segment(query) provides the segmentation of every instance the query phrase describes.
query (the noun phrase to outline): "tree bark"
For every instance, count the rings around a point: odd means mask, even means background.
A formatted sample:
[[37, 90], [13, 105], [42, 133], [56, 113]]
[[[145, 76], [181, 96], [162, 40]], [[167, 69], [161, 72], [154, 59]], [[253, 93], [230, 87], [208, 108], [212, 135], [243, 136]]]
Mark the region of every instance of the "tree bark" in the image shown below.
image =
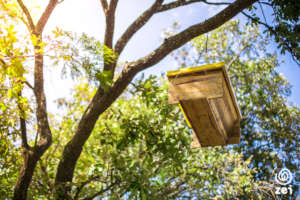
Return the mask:
[[33, 152], [31, 150], [23, 149], [23, 165], [20, 172], [17, 183], [16, 184], [14, 192], [14, 200], [24, 200], [27, 198], [27, 194], [28, 188], [32, 178], [37, 162], [38, 159], [37, 158], [33, 156]]
[[36, 166], [38, 161], [43, 154], [44, 153], [37, 148], [23, 148], [23, 153], [22, 151], [23, 159], [23, 164], [18, 177], [18, 180], [15, 186], [13, 200], [26, 200], [27, 198], [27, 192], [33, 176], [34, 172]]

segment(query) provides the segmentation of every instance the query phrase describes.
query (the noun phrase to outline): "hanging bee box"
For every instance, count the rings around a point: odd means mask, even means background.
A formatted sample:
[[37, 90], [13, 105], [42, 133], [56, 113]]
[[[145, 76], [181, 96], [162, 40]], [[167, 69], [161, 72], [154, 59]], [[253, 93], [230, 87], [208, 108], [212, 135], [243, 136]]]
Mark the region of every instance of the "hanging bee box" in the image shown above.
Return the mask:
[[193, 129], [194, 135], [194, 140], [191, 147], [199, 147], [214, 146], [232, 144], [238, 144], [240, 141], [240, 125], [241, 115], [236, 100], [224, 63], [216, 63], [214, 64], [197, 67], [183, 69], [175, 71], [169, 71], [167, 74], [170, 84], [168, 94], [169, 100], [169, 104], [179, 104], [183, 112], [188, 125]]

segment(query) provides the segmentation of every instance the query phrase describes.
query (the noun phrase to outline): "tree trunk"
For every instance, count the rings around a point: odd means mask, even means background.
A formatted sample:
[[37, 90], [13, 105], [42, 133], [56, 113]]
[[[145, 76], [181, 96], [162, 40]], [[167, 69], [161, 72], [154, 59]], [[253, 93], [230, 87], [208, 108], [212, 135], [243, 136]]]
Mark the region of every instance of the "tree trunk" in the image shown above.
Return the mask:
[[27, 194], [28, 188], [32, 179], [33, 174], [38, 160], [39, 160], [39, 156], [35, 155], [35, 153], [31, 150], [24, 149], [23, 152], [23, 165], [19, 174], [17, 183], [16, 183], [14, 191], [14, 195], [13, 200], [26, 200], [27, 198]]

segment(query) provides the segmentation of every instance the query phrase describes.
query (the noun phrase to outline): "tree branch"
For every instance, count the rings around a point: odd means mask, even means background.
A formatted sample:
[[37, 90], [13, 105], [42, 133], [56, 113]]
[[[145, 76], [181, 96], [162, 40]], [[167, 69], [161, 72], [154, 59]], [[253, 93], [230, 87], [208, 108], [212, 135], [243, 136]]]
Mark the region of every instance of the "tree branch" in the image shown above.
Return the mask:
[[[20, 129], [21, 133], [22, 147], [26, 149], [27, 151], [30, 148], [28, 144], [27, 137], [27, 133], [25, 117], [25, 113], [23, 107], [19, 102], [18, 104], [18, 108], [20, 112]], [[19, 96], [21, 99], [22, 95], [21, 90], [19, 93]]]
[[92, 200], [96, 197], [108, 191], [114, 186], [117, 184], [119, 184], [119, 181], [117, 181], [113, 183], [106, 188], [101, 190], [93, 195], [89, 197], [82, 199], [85, 200]]
[[27, 140], [27, 132], [25, 119], [22, 117], [20, 117], [20, 121], [21, 133], [22, 143], [22, 147], [26, 148], [26, 150], [29, 146]]
[[42, 32], [51, 14], [58, 3], [58, 0], [50, 0], [47, 6], [39, 20], [36, 26], [36, 31], [39, 36]]
[[0, 61], [4, 67], [5, 65], [6, 67], [6, 62], [1, 58], [0, 57]]
[[26, 16], [29, 26], [31, 32], [34, 32], [35, 30], [35, 26], [33, 22], [32, 18], [27, 8], [23, 2], [22, 0], [17, 0], [18, 3], [22, 10]]
[[184, 177], [183, 179], [177, 182], [176, 184], [172, 185], [169, 187], [159, 195], [162, 198], [168, 197], [171, 194], [176, 191], [179, 191], [180, 187], [186, 183], [186, 179]]
[[229, 5], [232, 3], [226, 2], [208, 2], [207, 0], [203, 0], [203, 3], [210, 5]]
[[258, 1], [262, 14], [264, 18], [266, 25], [267, 23], [267, 22], [265, 14], [263, 9], [262, 4], [260, 1]]
[[159, 10], [158, 8], [157, 12], [161, 12], [165, 11], [179, 7], [191, 4], [194, 3], [201, 2], [204, 0], [191, 0], [189, 1], [180, 0], [166, 4], [163, 5], [159, 7]]
[[274, 28], [266, 23], [263, 22], [259, 20], [244, 12], [241, 12], [244, 16], [259, 24], [264, 26], [270, 33], [278, 37], [282, 43], [285, 47], [290, 52], [292, 56], [292, 58], [300, 67], [300, 57], [298, 56], [297, 55], [293, 49], [287, 42], [288, 41], [283, 41], [278, 34], [274, 29]]
[[239, 58], [241, 54], [245, 49], [249, 47], [249, 45], [244, 45], [235, 56], [226, 66], [228, 71], [230, 70], [230, 68], [235, 61]]
[[83, 182], [82, 183], [77, 189], [76, 193], [74, 197], [74, 200], [77, 200], [81, 191], [82, 190], [84, 186], [97, 179], [101, 177], [99, 176], [96, 176], [89, 178], [87, 181]]
[[33, 86], [27, 81], [24, 81], [24, 82], [30, 89], [34, 90]]
[[115, 18], [115, 12], [118, 2], [118, 0], [111, 0], [111, 1], [108, 8], [107, 12], [105, 13], [106, 15], [106, 26], [105, 35], [104, 44], [108, 47], [112, 49], [112, 44], [114, 32]]
[[259, 20], [255, 18], [244, 12], [241, 12], [244, 16], [260, 24], [265, 26], [270, 32], [275, 33], [275, 32], [271, 26], [263, 22], [262, 22]]
[[[36, 99], [36, 115], [38, 124], [38, 129], [37, 133], [41, 136], [35, 147], [39, 150], [36, 151], [43, 154], [47, 148], [51, 145], [52, 141], [52, 137], [51, 132], [49, 125], [47, 113], [46, 97], [44, 91], [44, 87], [43, 64], [43, 55], [39, 52], [41, 48], [38, 44], [34, 46], [35, 54], [35, 58], [34, 81], [34, 92]], [[58, 0], [50, 0], [47, 6], [39, 20], [36, 26], [35, 33], [39, 38], [39, 42], [42, 42], [42, 33], [47, 22], [56, 5], [58, 4]]]
[[[104, 43], [108, 48], [112, 49], [113, 44], [113, 40], [115, 25], [115, 13], [118, 2], [118, 0], [111, 0], [109, 6], [106, 10], [105, 12], [106, 20], [106, 27], [105, 34]], [[116, 64], [115, 62], [107, 62], [105, 59], [104, 64], [104, 70], [108, 71], [109, 69], [112, 73], [111, 74], [111, 78], [113, 78], [115, 68]], [[105, 5], [105, 2], [104, 4], [102, 3], [102, 5]], [[104, 1], [100, 1], [102, 2]]]
[[226, 2], [209, 2], [205, 0], [193, 0], [187, 1], [183, 0], [180, 0], [173, 2], [160, 6], [160, 7], [157, 11], [157, 12], [161, 12], [176, 8], [183, 6], [189, 5], [195, 3], [200, 3], [200, 2], [212, 5], [229, 5], [232, 3]]
[[117, 54], [121, 54], [121, 53], [128, 42], [137, 31], [146, 24], [149, 20], [154, 14], [172, 9], [183, 6], [188, 5], [193, 3], [197, 3], [202, 2], [207, 4], [216, 5], [228, 5], [231, 3], [223, 2], [208, 2], [204, 0], [189, 0], [191, 1], [178, 0], [178, 1], [162, 5], [163, 1], [164, 0], [156, 0], [154, 4], [135, 20], [128, 28], [125, 32], [120, 38], [117, 42], [115, 46], [115, 51]]
[[100, 0], [104, 13], [106, 14], [106, 13], [108, 6], [107, 0]]
[[[43, 64], [44, 60], [43, 57], [40, 53], [36, 53], [40, 50], [40, 46], [34, 46], [35, 52], [35, 57], [34, 78], [34, 94], [36, 98], [36, 107], [37, 129], [38, 127], [37, 133], [39, 134], [40, 138], [36, 147], [40, 150], [36, 150], [39, 152], [43, 152], [49, 147], [52, 142], [52, 136], [48, 120], [47, 111], [46, 98], [44, 90], [44, 81]], [[40, 35], [40, 41], [42, 40]]]
[[121, 54], [121, 53], [128, 42], [137, 31], [146, 24], [149, 20], [158, 10], [163, 2], [163, 0], [156, 0], [152, 6], [148, 9], [141, 15], [130, 25], [117, 42], [114, 49], [117, 54]]
[[268, 2], [264, 2], [260, 1], [260, 3], [268, 6], [273, 7], [273, 5], [272, 4]]
[[219, 2], [209, 2], [202, 0], [195, 0], [187, 1], [181, 0], [163, 5], [162, 6], [163, 0], [156, 0], [152, 6], [148, 9], [133, 22], [123, 34], [117, 42], [114, 49], [117, 54], [120, 55], [127, 44], [134, 34], [146, 24], [154, 14], [176, 8], [182, 6], [188, 5], [193, 3], [202, 2], [215, 5], [227, 5], [231, 3], [229, 3], [223, 2], [225, 3]]

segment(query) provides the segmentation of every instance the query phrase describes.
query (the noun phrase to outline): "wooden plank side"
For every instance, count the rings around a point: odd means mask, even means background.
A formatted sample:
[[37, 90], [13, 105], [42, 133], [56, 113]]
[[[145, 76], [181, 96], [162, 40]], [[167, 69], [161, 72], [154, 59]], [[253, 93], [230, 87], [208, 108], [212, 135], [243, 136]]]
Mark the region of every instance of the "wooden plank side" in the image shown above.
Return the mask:
[[223, 100], [225, 104], [226, 107], [225, 107], [228, 111], [230, 116], [233, 116], [231, 117], [232, 119], [234, 123], [237, 119], [238, 121], [238, 114], [236, 110], [234, 105], [233, 100], [229, 91], [229, 89], [227, 85], [223, 79], [224, 87], [225, 85], [224, 90], [224, 95]]
[[228, 131], [228, 139], [227, 143], [230, 144], [239, 144], [240, 142], [240, 115], [239, 110], [237, 110], [234, 104], [236, 102], [232, 102], [236, 99], [232, 99], [232, 97], [230, 91], [230, 87], [229, 89], [227, 84], [226, 87], [224, 89], [224, 95], [223, 99], [226, 105], [227, 112], [230, 114], [230, 128]]
[[225, 145], [225, 140], [224, 136], [220, 133], [220, 129], [212, 112], [209, 103], [207, 99], [195, 99], [191, 100], [184, 100], [180, 101], [180, 103], [186, 115], [191, 123], [193, 129], [197, 136], [199, 142], [202, 147], [208, 146], [212, 146]]
[[221, 71], [216, 71], [218, 72], [213, 72], [202, 74], [192, 74], [183, 76], [171, 77], [169, 78], [170, 82], [174, 83], [176, 85], [184, 84], [196, 81], [202, 81], [200, 82], [209, 81], [215, 81], [219, 79], [223, 79], [224, 77], [223, 72]]
[[222, 132], [225, 131], [225, 137], [228, 144], [235, 144], [239, 143], [240, 139], [240, 131], [239, 127], [237, 128], [235, 124], [238, 123], [239, 125], [239, 119], [238, 114], [234, 106], [234, 102], [232, 102], [232, 98], [231, 98], [229, 90], [224, 79], [224, 96], [221, 98], [210, 99], [210, 103], [213, 110], [213, 112], [216, 116], [216, 120], [218, 123]]
[[175, 104], [179, 103], [179, 101], [176, 96], [177, 93], [176, 92], [173, 84], [170, 82], [168, 90], [168, 103], [171, 104]]
[[237, 117], [238, 117], [240, 121], [242, 117], [241, 114], [239, 107], [237, 103], [237, 101], [232, 85], [227, 71], [224, 65], [222, 68], [225, 80], [227, 87], [229, 93], [233, 104], [236, 112], [237, 113]]
[[205, 75], [195, 75], [173, 78], [169, 78], [170, 82], [168, 94], [169, 100], [168, 99], [170, 105], [171, 104], [179, 103], [179, 100], [184, 100], [204, 98], [217, 98], [223, 96], [223, 87], [222, 85], [224, 81], [222, 72], [215, 72], [217, 73], [213, 73]]
[[229, 133], [229, 137], [227, 143], [228, 144], [239, 144], [240, 142], [240, 133], [241, 135], [240, 123], [238, 119], [234, 124], [231, 131]]
[[213, 98], [215, 99], [210, 99], [209, 102], [212, 109], [212, 113], [214, 114], [216, 121], [220, 129], [222, 135], [227, 139], [227, 134], [231, 127], [230, 121], [230, 116], [228, 116], [228, 112], [225, 110], [224, 105], [223, 98]]

